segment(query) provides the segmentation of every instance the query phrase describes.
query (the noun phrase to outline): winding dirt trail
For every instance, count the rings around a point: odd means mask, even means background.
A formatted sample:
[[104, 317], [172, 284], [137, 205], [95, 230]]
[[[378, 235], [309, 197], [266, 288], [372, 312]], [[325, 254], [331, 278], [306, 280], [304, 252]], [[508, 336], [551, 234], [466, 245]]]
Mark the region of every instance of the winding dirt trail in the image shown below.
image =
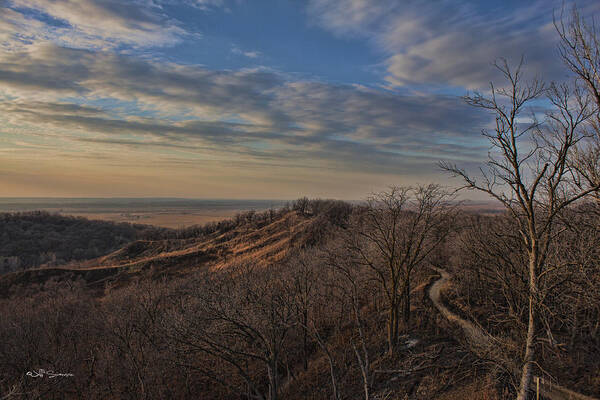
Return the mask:
[[491, 338], [487, 335], [479, 328], [471, 322], [462, 318], [451, 311], [441, 302], [441, 289], [447, 284], [450, 279], [449, 273], [437, 267], [431, 267], [442, 276], [429, 288], [429, 296], [433, 303], [443, 316], [451, 322], [460, 326], [469, 340], [480, 347], [482, 346], [489, 347]]
[[[441, 268], [431, 267], [442, 276], [430, 287], [428, 293], [430, 298], [434, 305], [442, 315], [452, 323], [459, 325], [462, 329], [472, 349], [477, 355], [497, 361], [503, 365], [507, 362], [501, 357], [500, 350], [493, 342], [493, 338], [487, 334], [480, 328], [471, 322], [462, 318], [447, 308], [441, 301], [441, 291], [451, 278], [450, 274]], [[539, 389], [541, 396], [546, 399], [553, 400], [598, 400], [594, 398], [580, 394], [558, 385], [552, 383], [539, 377], [540, 383]], [[516, 365], [506, 366], [511, 370], [518, 374], [519, 371]]]

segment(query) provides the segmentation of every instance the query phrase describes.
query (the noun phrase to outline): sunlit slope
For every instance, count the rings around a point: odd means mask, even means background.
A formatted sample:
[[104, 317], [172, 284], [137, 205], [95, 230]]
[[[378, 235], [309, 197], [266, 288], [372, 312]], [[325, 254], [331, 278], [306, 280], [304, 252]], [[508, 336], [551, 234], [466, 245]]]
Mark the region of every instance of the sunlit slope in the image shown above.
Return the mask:
[[22, 271], [0, 276], [0, 295], [6, 296], [10, 292], [10, 288], [44, 284], [47, 280], [65, 280], [82, 279], [91, 287], [98, 289], [125, 283], [135, 276], [147, 276], [154, 277], [180, 275], [194, 271], [200, 268], [224, 268], [246, 262], [265, 267], [282, 259], [295, 247], [302, 247], [309, 241], [314, 239], [314, 233], [318, 223], [316, 218], [291, 211], [278, 215], [268, 220], [245, 220], [229, 224], [227, 229], [217, 230], [209, 234], [203, 233], [193, 236], [183, 234], [156, 240], [137, 240], [105, 256], [76, 265]]

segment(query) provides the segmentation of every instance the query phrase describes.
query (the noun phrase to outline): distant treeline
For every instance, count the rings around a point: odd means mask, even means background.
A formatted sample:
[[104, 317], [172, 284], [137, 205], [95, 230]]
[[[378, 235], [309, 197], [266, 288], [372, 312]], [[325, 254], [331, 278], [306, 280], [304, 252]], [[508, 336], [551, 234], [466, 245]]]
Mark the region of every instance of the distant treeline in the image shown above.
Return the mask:
[[162, 231], [161, 229], [142, 225], [134, 225], [126, 223], [116, 223], [105, 221], [94, 221], [81, 217], [66, 216], [41, 211], [18, 213], [0, 213], [0, 273], [29, 268], [41, 265], [59, 265], [73, 261], [89, 259], [101, 256], [117, 249], [131, 241], [147, 235], [152, 235], [154, 231]]

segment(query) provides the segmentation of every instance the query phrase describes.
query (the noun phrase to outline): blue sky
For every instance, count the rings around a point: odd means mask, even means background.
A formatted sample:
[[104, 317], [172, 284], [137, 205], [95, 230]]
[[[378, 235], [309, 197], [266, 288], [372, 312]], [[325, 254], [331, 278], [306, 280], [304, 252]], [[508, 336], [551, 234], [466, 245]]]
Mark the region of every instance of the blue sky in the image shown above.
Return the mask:
[[[487, 144], [479, 134], [490, 122], [490, 116], [469, 108], [459, 97], [499, 79], [490, 63], [502, 56], [514, 62], [525, 56], [527, 75], [561, 81], [569, 78], [556, 53], [557, 36], [552, 25], [552, 12], [560, 13], [563, 1], [492, 1], [290, 0], [268, 1], [232, 0], [0, 0], [0, 180], [5, 196], [153, 196], [219, 198], [293, 198], [302, 195], [356, 199], [392, 184], [411, 184], [428, 181], [449, 183], [435, 165], [444, 159], [474, 169], [487, 155]], [[594, 17], [600, 9], [597, 2], [577, 2], [586, 15]]]
[[168, 7], [177, 18], [195, 31], [202, 34], [202, 40], [183, 42], [179, 45], [162, 50], [167, 59], [188, 63], [201, 64], [213, 69], [234, 69], [266, 66], [307, 79], [325, 80], [329, 82], [376, 84], [379, 79], [375, 70], [377, 64], [382, 62], [383, 58], [363, 40], [335, 37], [315, 24], [311, 24], [307, 14], [306, 5], [298, 1], [281, 0], [269, 2], [240, 2], [228, 8], [213, 8], [207, 12], [189, 7]]

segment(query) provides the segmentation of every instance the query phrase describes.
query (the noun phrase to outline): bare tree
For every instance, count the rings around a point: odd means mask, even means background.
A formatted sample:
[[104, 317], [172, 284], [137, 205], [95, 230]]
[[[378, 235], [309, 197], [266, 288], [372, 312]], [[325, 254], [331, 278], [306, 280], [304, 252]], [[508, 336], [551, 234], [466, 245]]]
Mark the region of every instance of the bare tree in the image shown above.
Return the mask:
[[333, 268], [335, 275], [335, 286], [343, 297], [344, 301], [349, 302], [352, 312], [352, 323], [357, 336], [356, 340], [351, 340], [351, 344], [360, 370], [363, 383], [363, 389], [365, 400], [369, 400], [371, 395], [371, 389], [373, 385], [374, 375], [372, 371], [370, 353], [368, 347], [364, 317], [361, 312], [361, 308], [365, 302], [365, 296], [368, 292], [369, 280], [359, 265], [345, 257], [330, 252], [327, 262], [328, 266]]
[[166, 304], [169, 294], [168, 284], [164, 281], [156, 282], [141, 281], [133, 283], [125, 289], [117, 290], [106, 296], [99, 310], [103, 327], [105, 359], [110, 360], [109, 365], [103, 365], [111, 371], [102, 371], [101, 375], [105, 375], [108, 379], [113, 380], [118, 392], [113, 395], [122, 397], [134, 388], [139, 399], [151, 399], [168, 397], [170, 394], [166, 380], [172, 381], [174, 378], [167, 377], [165, 371], [171, 365], [166, 362], [165, 342], [162, 331], [166, 318]]
[[[180, 310], [173, 326], [171, 337], [186, 353], [203, 354], [231, 368], [232, 372], [245, 382], [247, 390], [235, 386], [227, 376], [221, 376], [206, 363], [184, 365], [240, 394], [244, 394], [251, 398], [266, 400], [276, 400], [280, 393], [281, 378], [279, 368], [286, 338], [295, 321], [295, 314], [293, 294], [286, 291], [276, 265], [267, 272], [245, 265], [239, 267], [213, 273], [206, 275], [204, 284], [192, 288], [185, 298], [186, 302], [179, 302]], [[264, 375], [255, 374], [260, 368], [265, 372], [268, 384], [265, 389], [262, 384]]]
[[401, 313], [407, 330], [410, 323], [410, 285], [413, 270], [423, 263], [427, 256], [443, 242], [451, 227], [451, 222], [455, 215], [455, 208], [450, 205], [451, 196], [438, 185], [412, 187], [395, 187], [370, 197], [367, 201], [367, 206], [347, 241], [347, 248], [354, 257], [356, 262], [368, 268], [374, 275], [386, 297], [388, 305], [388, 351], [391, 355], [398, 340]]
[[[589, 95], [578, 88], [571, 90], [565, 85], [552, 85], [547, 89], [539, 79], [524, 83], [522, 71], [523, 59], [516, 69], [512, 70], [505, 59], [495, 65], [507, 81], [507, 88], [497, 88], [492, 84], [488, 95], [477, 93], [464, 99], [472, 106], [492, 112], [495, 117], [495, 127], [492, 131], [484, 130], [483, 134], [489, 139], [492, 149], [485, 167], [480, 169], [482, 177], [478, 179], [454, 165], [442, 163], [440, 167], [467, 182], [465, 188], [484, 192], [501, 202], [518, 224], [519, 232], [527, 253], [528, 265], [527, 269], [528, 299], [527, 333], [524, 342], [524, 354], [518, 399], [525, 400], [531, 383], [533, 366], [535, 362], [535, 348], [538, 317], [541, 297], [540, 282], [548, 273], [547, 257], [552, 244], [557, 217], [566, 207], [598, 189], [598, 185], [582, 188], [578, 186], [578, 173], [570, 161], [575, 148], [584, 135], [582, 128], [593, 113]], [[528, 123], [523, 122], [525, 107], [545, 93], [552, 106], [545, 124], [538, 122], [533, 114]]]
[[[600, 185], [600, 54], [600, 40], [596, 28], [595, 21], [586, 21], [575, 6], [571, 11], [570, 18], [566, 18], [562, 12], [559, 19], [554, 18], [554, 24], [560, 38], [559, 53], [564, 63], [574, 74], [578, 80], [589, 94], [595, 104], [594, 118], [590, 118], [589, 128], [586, 133], [589, 139], [587, 145], [574, 150], [573, 164], [582, 178], [582, 184], [592, 187]], [[595, 193], [596, 200], [600, 203], [600, 193]]]
[[332, 327], [339, 328], [336, 318], [332, 316], [332, 305], [338, 302], [340, 298], [334, 292], [332, 284], [334, 277], [330, 269], [324, 268], [320, 262], [325, 258], [319, 250], [305, 250], [297, 254], [289, 260], [288, 265], [289, 273], [288, 290], [295, 295], [295, 307], [301, 336], [303, 365], [304, 370], [308, 370], [309, 339], [312, 338], [323, 352], [328, 361], [333, 400], [340, 400], [340, 390], [338, 381], [339, 367], [334, 351], [326, 335], [322, 332], [333, 329], [325, 329]]
[[309, 316], [315, 296], [315, 291], [317, 284], [317, 271], [314, 265], [314, 261], [313, 254], [308, 254], [304, 252], [297, 255], [289, 261], [291, 273], [288, 290], [295, 294], [294, 307], [296, 311], [296, 317], [300, 326], [302, 339], [302, 361], [304, 370], [308, 370], [309, 344]]

